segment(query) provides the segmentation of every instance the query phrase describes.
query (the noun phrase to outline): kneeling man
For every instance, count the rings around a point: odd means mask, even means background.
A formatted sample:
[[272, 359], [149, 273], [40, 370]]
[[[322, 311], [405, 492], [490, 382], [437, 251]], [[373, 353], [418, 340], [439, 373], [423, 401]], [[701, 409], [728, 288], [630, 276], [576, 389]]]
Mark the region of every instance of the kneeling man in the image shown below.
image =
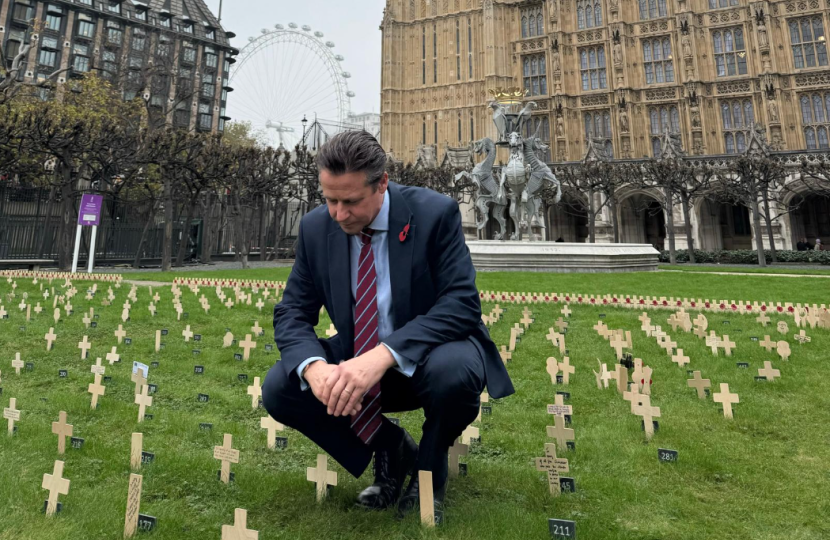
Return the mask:
[[[494, 398], [509, 396], [515, 390], [481, 317], [481, 306], [475, 282], [475, 272], [461, 227], [461, 216], [457, 202], [432, 190], [401, 186], [389, 181], [385, 169], [387, 156], [376, 139], [366, 132], [357, 131], [338, 134], [320, 149], [317, 159], [325, 205], [310, 211], [301, 221], [295, 261], [281, 302], [274, 309], [275, 338], [282, 360], [270, 369], [263, 386], [263, 404], [273, 418], [299, 431], [320, 446], [354, 476], [359, 478], [374, 457], [374, 483], [358, 495], [359, 506], [381, 509], [397, 505], [402, 516], [419, 504], [418, 470], [432, 471], [435, 507], [443, 506], [448, 469], [448, 449], [476, 417], [485, 385]], [[383, 416], [387, 413], [424, 409], [425, 421], [419, 446], [406, 431]], [[339, 333], [330, 339], [318, 338], [315, 333], [321, 306], [325, 307]], [[402, 496], [403, 484], [411, 473], [412, 478]]]

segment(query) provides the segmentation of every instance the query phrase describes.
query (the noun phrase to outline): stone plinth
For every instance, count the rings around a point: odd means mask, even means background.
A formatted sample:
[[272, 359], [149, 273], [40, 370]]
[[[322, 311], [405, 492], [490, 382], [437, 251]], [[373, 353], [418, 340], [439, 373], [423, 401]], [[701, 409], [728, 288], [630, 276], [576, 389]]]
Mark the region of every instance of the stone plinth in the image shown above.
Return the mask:
[[539, 242], [483, 241], [467, 241], [476, 271], [519, 271], [542, 272], [583, 272], [594, 273], [646, 271], [657, 271], [659, 252], [647, 244], [602, 244]]

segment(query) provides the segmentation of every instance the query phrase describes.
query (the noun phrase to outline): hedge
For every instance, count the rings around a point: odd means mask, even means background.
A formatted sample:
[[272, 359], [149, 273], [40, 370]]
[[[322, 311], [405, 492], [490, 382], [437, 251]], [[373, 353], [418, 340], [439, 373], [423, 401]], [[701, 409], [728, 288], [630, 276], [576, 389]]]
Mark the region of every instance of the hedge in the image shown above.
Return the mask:
[[[695, 263], [727, 264], [758, 264], [757, 250], [727, 250], [709, 251], [695, 250]], [[830, 251], [805, 251], [777, 250], [776, 254], [779, 263], [804, 263], [830, 265]], [[688, 263], [688, 250], [681, 249], [676, 251], [676, 263]], [[659, 262], [668, 263], [670, 259], [668, 250], [664, 250], [660, 254]], [[771, 251], [765, 250], [766, 263], [772, 263]]]

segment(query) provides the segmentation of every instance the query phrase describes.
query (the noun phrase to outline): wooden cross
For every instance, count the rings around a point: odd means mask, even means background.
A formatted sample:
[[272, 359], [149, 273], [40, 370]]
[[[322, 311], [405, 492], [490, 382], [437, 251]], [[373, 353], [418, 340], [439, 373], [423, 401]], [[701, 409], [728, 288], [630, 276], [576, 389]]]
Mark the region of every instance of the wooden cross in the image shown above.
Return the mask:
[[565, 356], [562, 361], [558, 363], [559, 370], [562, 372], [563, 384], [566, 385], [569, 383], [569, 376], [575, 372], [575, 367], [569, 364], [569, 357]]
[[131, 473], [129, 479], [127, 505], [125, 517], [125, 521], [124, 538], [128, 539], [134, 536], [137, 529], [139, 517], [141, 493], [143, 481], [142, 475]]
[[141, 393], [136, 395], [134, 403], [139, 405], [138, 420], [139, 423], [143, 422], [145, 414], [146, 407], [152, 406], [153, 397], [148, 395], [149, 386], [144, 383], [141, 387]]
[[557, 458], [556, 453], [556, 445], [552, 443], [545, 443], [545, 457], [535, 458], [536, 471], [546, 471], [548, 475], [550, 493], [555, 496], [561, 495], [561, 491], [559, 477], [559, 473], [569, 471], [569, 464], [567, 459], [563, 458]]
[[214, 447], [214, 459], [221, 460], [221, 465], [220, 480], [227, 485], [230, 481], [230, 463], [239, 464], [240, 451], [232, 448], [232, 434], [224, 434], [223, 445]]
[[756, 318], [756, 322], [762, 324], [765, 328], [770, 321], [770, 318], [767, 316], [765, 312], [763, 312]]
[[225, 305], [227, 309], [231, 309], [234, 304], [233, 300], [230, 298], [228, 298], [224, 305]]
[[149, 303], [148, 309], [150, 312], [152, 317], [154, 317], [156, 313], [157, 310], [155, 304], [151, 303], [150, 305]]
[[507, 350], [506, 346], [502, 345], [501, 348], [500, 353], [499, 353], [502, 360], [504, 364], [505, 364], [512, 359], [512, 354], [511, 352]]
[[337, 486], [337, 472], [327, 470], [327, 456], [324, 454], [318, 454], [317, 459], [317, 468], [307, 467], [307, 480], [316, 484], [316, 500], [319, 502], [326, 498], [327, 492], [327, 486]]
[[64, 467], [64, 461], [55, 460], [53, 472], [51, 475], [47, 473], [43, 475], [42, 489], [48, 490], [49, 494], [47, 502], [46, 515], [53, 515], [57, 512], [59, 495], [67, 495], [70, 487], [70, 480], [62, 478]]
[[711, 348], [712, 354], [718, 357], [718, 349], [720, 345], [720, 340], [717, 336], [714, 331], [711, 331], [709, 336], [706, 337], [706, 346]]
[[566, 304], [562, 309], [560, 312], [566, 317], [569, 317], [572, 312], [570, 309], [568, 304]]
[[132, 376], [131, 379], [136, 385], [135, 390], [135, 394], [139, 394], [141, 387], [147, 384], [147, 378], [144, 368], [139, 367], [136, 371]]
[[777, 352], [783, 361], [787, 361], [791, 353], [790, 347], [788, 341], [778, 341], [777, 344]]
[[731, 356], [732, 352], [732, 349], [736, 347], [735, 342], [731, 342], [728, 335], [724, 335], [719, 344], [724, 350], [726, 352], [726, 356]]
[[262, 390], [260, 384], [260, 377], [254, 377], [253, 385], [250, 385], [247, 390], [247, 394], [251, 396], [252, 400], [252, 408], [254, 409], [258, 408], [259, 400], [262, 395]]
[[733, 418], [732, 408], [732, 404], [739, 403], [739, 398], [738, 394], [730, 393], [728, 383], [720, 383], [720, 392], [713, 394], [713, 401], [717, 403], [721, 403], [723, 407], [723, 413], [725, 418]]
[[10, 398], [9, 407], [4, 408], [3, 414], [3, 418], [8, 420], [8, 435], [14, 435], [14, 423], [20, 420], [20, 411], [16, 409], [16, 398]]
[[769, 335], [765, 335], [764, 340], [760, 342], [760, 345], [765, 348], [768, 352], [770, 352], [776, 347], [776, 343], [771, 340]]
[[267, 447], [274, 450], [276, 443], [276, 431], [284, 431], [284, 425], [276, 421], [271, 416], [261, 417], [260, 428], [267, 430]]
[[521, 334], [518, 323], [510, 329], [510, 337], [508, 347], [509, 352], [515, 351], [517, 339]]
[[436, 524], [434, 503], [433, 484], [432, 471], [418, 471], [419, 493], [419, 500], [421, 524], [430, 528], [434, 528]]
[[799, 334], [793, 335], [794, 339], [798, 341], [799, 343], [803, 345], [803, 344], [811, 341], [811, 337], [807, 336], [805, 330], [801, 329]]
[[92, 366], [91, 367], [90, 372], [94, 374], [104, 375], [105, 373], [105, 368], [101, 363], [101, 359], [99, 356], [96, 360], [96, 364]]
[[489, 395], [487, 392], [483, 392], [480, 396], [480, 404], [478, 414], [476, 420], [475, 418], [476, 423], [481, 421], [482, 413], [482, 407], [484, 403], [489, 403]]
[[564, 415], [554, 415], [554, 426], [547, 426], [547, 436], [555, 439], [558, 445], [561, 450], [567, 450], [567, 441], [574, 441], [574, 430], [570, 428], [566, 428]]
[[81, 349], [81, 359], [87, 359], [88, 353], [91, 348], [92, 344], [88, 340], [87, 336], [85, 334], [82, 341], [78, 343], [78, 348]]
[[21, 302], [19, 306], [18, 306], [21, 312], [22, 311], [26, 308], [26, 304], [25, 300], [21, 300]]
[[255, 336], [259, 336], [263, 331], [263, 330], [259, 325], [258, 320], [256, 320], [254, 326], [251, 327], [252, 334]]
[[557, 384], [556, 377], [559, 371], [559, 366], [557, 360], [553, 357], [549, 357], [546, 362], [546, 372], [550, 375], [552, 384]]
[[620, 364], [617, 364], [615, 378], [617, 382], [617, 388], [619, 393], [623, 393], [627, 391], [628, 381], [628, 372], [626, 367]]
[[520, 320], [519, 322], [527, 329], [532, 322], [531, 316], [531, 313], [526, 307], [523, 311], [523, 316]]
[[117, 339], [117, 344], [121, 344], [123, 339], [126, 335], [127, 334], [122, 325], [120, 323], [117, 330], [114, 333]]
[[623, 393], [624, 400], [630, 402], [630, 409], [633, 414], [636, 406], [637, 408], [644, 397], [648, 397], [640, 393], [638, 384], [634, 384], [629, 391]]
[[572, 415], [572, 405], [564, 405], [564, 397], [560, 394], [555, 394], [555, 402], [553, 405], [549, 404], [547, 406], [547, 413], [553, 415], [568, 416]]
[[633, 410], [634, 414], [643, 418], [645, 432], [646, 438], [650, 440], [654, 434], [653, 418], [659, 418], [661, 414], [659, 407], [652, 407], [650, 403], [650, 397], [646, 395], [642, 397], [638, 405]]
[[65, 447], [66, 437], [71, 437], [73, 434], [73, 426], [66, 423], [67, 417], [67, 413], [64, 411], [60, 411], [59, 416], [59, 422], [52, 422], [52, 433], [58, 435], [58, 454], [65, 454]]
[[71, 303], [72, 302], [67, 302], [64, 307], [65, 312], [68, 317], [73, 310], [73, 307]]
[[710, 388], [711, 384], [709, 379], [701, 379], [701, 371], [693, 371], [693, 378], [687, 380], [687, 385], [690, 387], [695, 388], [700, 399], [706, 399], [706, 394], [705, 389]]
[[645, 329], [644, 328], [651, 323], [651, 320], [647, 312], [642, 312], [641, 316], [637, 318], [641, 321], [641, 328]]
[[222, 525], [222, 531], [221, 540], [258, 540], [258, 531], [247, 529], [247, 511], [243, 509], [237, 508], [235, 511], [235, 525]]
[[626, 344], [625, 340], [618, 334], [611, 339], [610, 343], [611, 347], [615, 349], [617, 358], [618, 360], [623, 358], [623, 351], [622, 351]]
[[54, 342], [55, 342], [57, 337], [55, 333], [54, 332], [54, 328], [50, 327], [49, 331], [44, 337], [44, 338], [47, 342], [47, 351], [51, 350]]
[[669, 355], [671, 355], [673, 350], [677, 347], [677, 343], [673, 341], [669, 336], [665, 336], [665, 337], [659, 345], [664, 348]]
[[[8, 313], [5, 309], [3, 305], [0, 305], [0, 319], [4, 318]], [[59, 311], [58, 312], [59, 314]]]
[[109, 361], [110, 365], [112, 365], [120, 360], [120, 356], [117, 352], [117, 347], [113, 346], [111, 351], [106, 355], [106, 359]]
[[472, 439], [480, 439], [480, 433], [479, 428], [471, 425], [470, 425], [462, 432], [461, 439], [463, 444], [469, 445]]
[[97, 372], [94, 377], [94, 383], [89, 384], [88, 389], [88, 393], [92, 394], [91, 409], [96, 409], [99, 396], [104, 395], [105, 391], [105, 386], [101, 385], [102, 375]]
[[88, 314], [87, 315], [86, 313], [82, 319], [83, 324], [84, 322], [85, 328], [89, 328], [89, 325], [91, 322], [92, 321]]
[[132, 433], [131, 440], [131, 452], [130, 465], [132, 470], [139, 470], [142, 464], [143, 442], [143, 433]]
[[672, 356], [672, 362], [676, 363], [680, 368], [690, 363], [690, 358], [684, 355], [683, 349], [677, 349], [677, 353]]
[[190, 325], [187, 325], [185, 330], [182, 331], [182, 335], [184, 338], [185, 342], [189, 342], [189, 340], [193, 337], [194, 333], [190, 330]]
[[20, 375], [20, 370], [24, 367], [24, 363], [21, 359], [19, 351], [15, 353], [15, 358], [11, 363], [12, 368], [14, 368], [17, 375]]
[[259, 309], [257, 310], [261, 311], [263, 306], [264, 306], [264, 302], [263, 302], [262, 298], [259, 298], [255, 305]]
[[561, 317], [560, 316], [554, 324], [556, 326], [560, 333], [564, 331], [569, 325], [570, 324]]
[[677, 314], [673, 313], [667, 320], [667, 321], [670, 325], [671, 326], [673, 331], [676, 331], [678, 327], [681, 323], [681, 321]]
[[601, 336], [605, 338], [607, 338], [607, 329], [608, 329], [604, 322], [600, 320], [597, 324], [593, 326], [593, 329]]
[[247, 334], [245, 339], [239, 343], [240, 347], [243, 348], [243, 360], [249, 360], [250, 354], [251, 349], [255, 349], [257, 345], [256, 342], [252, 341], [250, 334]]
[[326, 330], [326, 334], [329, 338], [333, 337], [337, 335], [337, 331], [334, 324], [332, 323], [328, 329]]
[[784, 321], [779, 321], [777, 325], [777, 329], [779, 333], [783, 334], [787, 334], [788, 332], [788, 326], [786, 322]]
[[763, 369], [758, 368], [758, 375], [764, 377], [770, 381], [774, 381], [776, 377], [780, 377], [780, 370], [773, 368], [770, 361], [765, 361]]
[[462, 455], [468, 455], [468, 445], [463, 443], [460, 439], [456, 439], [453, 445], [449, 449], [449, 476], [452, 478], [458, 477], [459, 473], [459, 457]]

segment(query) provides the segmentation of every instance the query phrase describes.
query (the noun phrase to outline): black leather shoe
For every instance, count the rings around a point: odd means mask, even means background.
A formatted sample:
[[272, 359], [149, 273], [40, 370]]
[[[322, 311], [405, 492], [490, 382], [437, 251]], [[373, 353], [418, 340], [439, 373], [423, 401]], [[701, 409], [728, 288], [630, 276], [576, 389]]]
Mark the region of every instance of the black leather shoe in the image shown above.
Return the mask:
[[[406, 491], [398, 504], [398, 518], [402, 519], [412, 511], [417, 509], [420, 510], [420, 496], [419, 481], [417, 472], [413, 472], [411, 480]], [[443, 520], [444, 501], [448, 482], [445, 480], [441, 486], [433, 486], [433, 493], [434, 515], [436, 520], [436, 524], [440, 524]]]
[[376, 451], [374, 461], [375, 482], [358, 495], [357, 505], [370, 509], [385, 509], [395, 504], [398, 500], [407, 475], [411, 473], [417, 461], [418, 446], [407, 432], [402, 429], [403, 436], [399, 446], [389, 449], [380, 449]]

